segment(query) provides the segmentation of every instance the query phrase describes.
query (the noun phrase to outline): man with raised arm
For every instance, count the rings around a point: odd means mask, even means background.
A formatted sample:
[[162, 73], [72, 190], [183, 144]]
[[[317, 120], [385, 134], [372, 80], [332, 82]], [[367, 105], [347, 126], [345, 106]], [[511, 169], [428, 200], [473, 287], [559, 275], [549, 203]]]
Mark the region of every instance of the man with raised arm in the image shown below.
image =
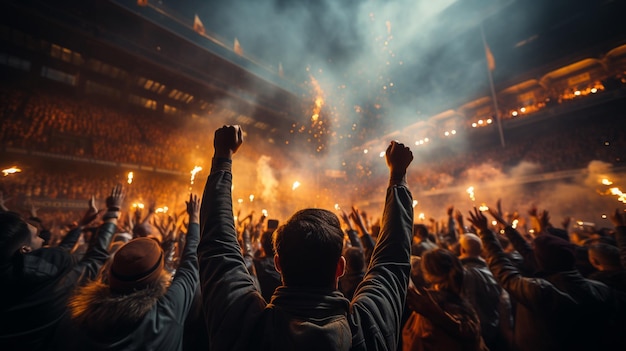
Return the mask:
[[203, 305], [212, 350], [248, 350], [252, 349], [287, 350], [396, 350], [401, 320], [410, 271], [410, 242], [413, 221], [412, 198], [406, 183], [406, 170], [413, 158], [411, 151], [402, 144], [392, 141], [386, 151], [386, 159], [390, 174], [380, 234], [366, 275], [350, 302], [337, 289], [337, 280], [344, 272], [345, 260], [341, 255], [344, 236], [337, 216], [331, 212], [319, 209], [305, 209], [297, 212], [275, 232], [274, 240], [276, 269], [281, 273], [283, 285], [276, 290], [269, 304], [262, 298], [247, 270], [237, 240], [232, 209], [232, 156], [242, 144], [242, 132], [239, 126], [225, 126], [215, 131], [213, 164], [203, 195], [200, 218], [201, 226], [201, 240], [198, 248]]

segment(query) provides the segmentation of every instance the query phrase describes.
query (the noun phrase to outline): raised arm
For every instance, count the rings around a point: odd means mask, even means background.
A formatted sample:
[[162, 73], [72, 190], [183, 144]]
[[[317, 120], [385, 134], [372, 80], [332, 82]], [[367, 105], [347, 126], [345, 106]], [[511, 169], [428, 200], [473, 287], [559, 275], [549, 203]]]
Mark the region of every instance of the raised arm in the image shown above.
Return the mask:
[[245, 338], [219, 338], [218, 335], [251, 335], [251, 330], [246, 329], [250, 324], [242, 325], [241, 321], [252, 319], [265, 308], [265, 302], [254, 286], [252, 278], [247, 271], [237, 239], [232, 206], [232, 156], [242, 144], [242, 132], [239, 126], [224, 126], [216, 131], [214, 142], [215, 151], [211, 171], [204, 190], [200, 213], [200, 227], [201, 237], [198, 249], [203, 306], [209, 338], [212, 342], [211, 349], [226, 350], [244, 347], [238, 343], [245, 343]]
[[199, 240], [199, 223], [200, 201], [196, 194], [190, 194], [189, 199], [186, 203], [187, 212], [189, 216], [189, 222], [186, 237], [186, 243], [180, 258], [180, 262], [171, 285], [168, 290], [165, 298], [170, 301], [166, 305], [172, 310], [174, 314], [181, 318], [186, 316], [193, 302], [196, 289], [199, 281], [197, 248]]
[[[387, 164], [390, 170], [390, 180], [383, 213], [381, 229], [368, 270], [352, 301], [351, 323], [353, 327], [353, 349], [385, 349], [396, 350], [410, 271], [410, 240], [412, 233], [413, 220], [412, 197], [407, 187], [406, 178], [406, 170], [413, 158], [411, 151], [402, 144], [392, 141], [386, 151]], [[359, 324], [367, 327], [358, 329]]]
[[92, 196], [88, 202], [88, 208], [76, 227], [67, 233], [59, 245], [59, 247], [69, 250], [71, 250], [79, 239], [80, 235], [85, 227], [95, 220], [100, 212], [96, 208], [94, 195]]

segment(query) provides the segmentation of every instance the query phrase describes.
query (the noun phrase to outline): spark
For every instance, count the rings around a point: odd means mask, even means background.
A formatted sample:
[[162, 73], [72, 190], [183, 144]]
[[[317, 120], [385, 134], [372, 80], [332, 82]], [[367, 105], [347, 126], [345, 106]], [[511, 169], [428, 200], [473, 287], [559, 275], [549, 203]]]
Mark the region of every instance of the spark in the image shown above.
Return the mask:
[[127, 176], [127, 182], [129, 185], [132, 184], [134, 178], [134, 174], [133, 172], [129, 172]]
[[470, 198], [474, 203], [475, 199], [475, 195], [474, 188], [475, 187], [471, 186], [467, 188], [466, 191], [469, 195]]
[[298, 188], [301, 184], [299, 181], [295, 181], [292, 186], [292, 190], [294, 190]]
[[603, 185], [607, 185], [608, 186], [613, 184], [614, 183], [609, 180], [610, 179], [605, 178], [601, 180], [601, 182]]

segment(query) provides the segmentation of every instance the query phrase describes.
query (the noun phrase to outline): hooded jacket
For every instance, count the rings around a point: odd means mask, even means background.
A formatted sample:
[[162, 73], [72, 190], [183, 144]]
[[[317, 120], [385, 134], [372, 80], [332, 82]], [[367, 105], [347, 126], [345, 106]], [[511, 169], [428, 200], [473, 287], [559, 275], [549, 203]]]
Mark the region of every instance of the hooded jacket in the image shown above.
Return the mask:
[[183, 342], [184, 323], [194, 300], [195, 291], [198, 283], [197, 250], [199, 231], [198, 223], [191, 223], [188, 230], [185, 247], [182, 253], [179, 266], [170, 285], [155, 285], [124, 295], [113, 294], [108, 285], [96, 280], [78, 291], [71, 301], [72, 311], [72, 319], [67, 321], [67, 336], [62, 339], [60, 348], [66, 350], [182, 350]]
[[388, 189], [381, 230], [368, 270], [352, 301], [345, 299], [341, 293], [335, 290], [316, 290], [279, 287], [268, 305], [259, 293], [246, 269], [237, 239], [233, 218], [231, 189], [232, 185], [231, 160], [214, 159], [212, 169], [206, 184], [201, 207], [201, 241], [198, 249], [203, 303], [211, 350], [226, 350], [395, 350], [398, 343], [400, 325], [410, 270], [409, 258], [413, 216], [411, 195], [404, 182], [391, 183]]
[[72, 255], [67, 248], [72, 246], [80, 234], [80, 230], [71, 232], [67, 235], [73, 242], [64, 241], [60, 247], [38, 249], [26, 254], [16, 256], [11, 265], [0, 268], [0, 278], [4, 284], [0, 292], [0, 350], [45, 350], [51, 348], [51, 343], [59, 323], [67, 313], [67, 300], [77, 285], [89, 279], [95, 278], [100, 267], [108, 256], [107, 248], [116, 228], [114, 223], [104, 223], [100, 227], [95, 237], [83, 258], [79, 260], [76, 256]]

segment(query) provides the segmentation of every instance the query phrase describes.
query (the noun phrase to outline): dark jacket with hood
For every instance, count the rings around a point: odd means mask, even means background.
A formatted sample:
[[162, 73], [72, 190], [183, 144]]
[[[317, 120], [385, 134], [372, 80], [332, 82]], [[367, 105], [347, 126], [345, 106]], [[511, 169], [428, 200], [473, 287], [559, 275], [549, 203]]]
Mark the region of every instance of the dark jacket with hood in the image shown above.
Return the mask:
[[165, 350], [169, 351], [182, 350], [183, 342], [184, 323], [194, 300], [198, 282], [197, 249], [199, 234], [199, 224], [190, 222], [186, 240], [186, 244], [181, 256], [180, 263], [169, 287], [158, 284], [126, 295], [117, 295], [112, 293], [108, 285], [99, 281], [93, 282], [84, 288], [80, 289], [72, 300], [75, 309], [86, 308], [79, 318], [72, 317], [68, 324], [68, 334], [61, 342], [61, 350]]
[[51, 348], [51, 343], [59, 323], [67, 313], [67, 300], [77, 285], [89, 279], [95, 278], [99, 269], [108, 256], [107, 248], [116, 229], [114, 223], [104, 223], [100, 227], [85, 255], [80, 260], [69, 252], [80, 235], [80, 228], [69, 232], [59, 247], [38, 249], [26, 254], [16, 255], [11, 263], [0, 268], [0, 279], [3, 287], [0, 291], [0, 350], [45, 350]]
[[201, 211], [201, 241], [198, 249], [201, 271], [201, 284], [211, 350], [348, 350], [395, 350], [398, 342], [400, 323], [410, 270], [409, 258], [412, 227], [412, 198], [405, 184], [401, 182], [389, 185], [383, 217], [381, 231], [367, 274], [351, 302], [336, 290], [316, 290], [282, 286], [277, 289], [269, 304], [261, 297], [246, 269], [238, 243], [233, 219], [231, 190], [232, 178], [230, 160], [215, 159], [203, 196]]
[[575, 270], [548, 273], [536, 278], [527, 278], [522, 276], [503, 251], [494, 233], [490, 231], [479, 231], [486, 252], [489, 267], [500, 284], [516, 302], [514, 341], [515, 350], [539, 351], [544, 350], [613, 350], [615, 346], [611, 328], [619, 313], [620, 305], [613, 291], [604, 284], [585, 279]]

